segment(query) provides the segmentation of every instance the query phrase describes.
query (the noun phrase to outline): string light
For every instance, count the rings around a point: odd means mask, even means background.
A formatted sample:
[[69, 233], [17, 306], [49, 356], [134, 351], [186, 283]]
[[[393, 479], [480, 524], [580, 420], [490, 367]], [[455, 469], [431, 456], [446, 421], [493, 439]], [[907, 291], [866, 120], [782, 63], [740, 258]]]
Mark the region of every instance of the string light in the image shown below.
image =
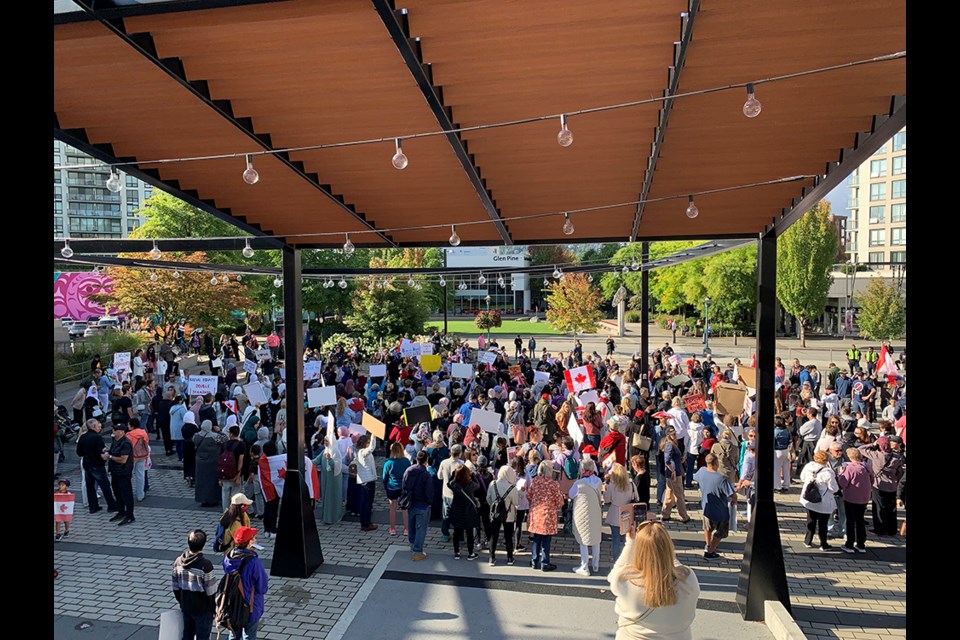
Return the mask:
[[562, 114], [560, 117], [561, 128], [557, 136], [558, 144], [563, 147], [569, 147], [573, 142], [573, 135], [567, 126], [566, 121], [566, 115]]
[[246, 258], [252, 258], [255, 252], [251, 246], [249, 237], [245, 241], [245, 246], [242, 251], [242, 255]]
[[442, 274], [439, 279], [439, 284], [441, 287], [445, 287], [447, 283], [446, 284], [446, 279], [445, 279]]
[[570, 218], [569, 212], [564, 212], [565, 221], [562, 230], [565, 235], [572, 235], [575, 231], [574, 226]]
[[461, 242], [461, 238], [458, 235], [456, 231], [456, 225], [451, 225], [451, 235], [449, 239], [449, 243], [455, 247], [459, 246]]
[[487, 280], [485, 276], [484, 276], [482, 272], [481, 271], [478, 278], [478, 282], [481, 286], [485, 284]]
[[242, 274], [237, 274], [236, 276], [236, 280], [239, 282], [242, 281]]
[[69, 258], [73, 257], [74, 253], [72, 249], [69, 244], [69, 239], [64, 239], [64, 246], [61, 250], [61, 256], [65, 258]]
[[592, 274], [589, 274], [587, 278], [588, 282], [591, 283], [594, 281], [594, 278]]
[[153, 241], [153, 246], [149, 253], [150, 258], [156, 260], [161, 257], [162, 253], [157, 244], [156, 240]]
[[467, 289], [467, 286], [465, 282], [461, 279], [459, 284], [458, 285], [458, 289], [462, 291]]
[[559, 278], [561, 274], [559, 268], [555, 265], [552, 275], [555, 279]]
[[350, 234], [346, 232], [345, 237], [345, 242], [342, 248], [344, 254], [348, 257], [354, 255], [355, 247], [350, 239]]
[[339, 288], [344, 289], [346, 289], [348, 285], [346, 281], [342, 275], [341, 277], [338, 284]]
[[502, 274], [501, 273], [498, 277], [497, 283], [500, 288], [504, 288], [505, 286], [505, 280]]
[[639, 270], [640, 266], [636, 259], [634, 257], [633, 261], [630, 266], [633, 271], [635, 271]]
[[155, 282], [156, 281], [158, 280], [158, 276], [155, 270], [151, 272], [150, 280]]
[[225, 273], [223, 273], [221, 279], [224, 284], [228, 283], [229, 281], [229, 274]]
[[273, 284], [275, 288], [279, 288], [282, 286], [282, 282], [281, 278], [278, 276], [273, 280]]
[[106, 180], [106, 187], [110, 192], [115, 193], [119, 193], [122, 188], [122, 184], [120, 178], [119, 171], [115, 169], [111, 168], [111, 172], [110, 177]]
[[244, 182], [250, 185], [256, 184], [259, 180], [259, 173], [254, 169], [253, 162], [253, 157], [250, 153], [245, 156], [246, 162], [246, 168], [242, 175]]
[[210, 283], [212, 285], [216, 285], [218, 284], [218, 280], [215, 275], [211, 278]]
[[690, 194], [689, 199], [689, 203], [686, 209], [686, 214], [688, 218], [693, 219], [699, 215], [699, 211], [694, 201], [694, 196]]
[[622, 268], [622, 273], [627, 274], [625, 273], [629, 273], [629, 267], [628, 265], [624, 265]]
[[[179, 279], [180, 277], [180, 273], [178, 270], [174, 270], [172, 274], [173, 278], [175, 279]], [[239, 275], [238, 278], [239, 280]]]
[[746, 117], [750, 118], [754, 118], [759, 115], [762, 109], [762, 104], [755, 96], [754, 83], [747, 83], [746, 88], [748, 97], [743, 106], [743, 112]]
[[408, 165], [408, 159], [402, 149], [400, 137], [395, 139], [396, 150], [392, 160], [392, 164], [396, 169], [401, 170], [405, 169]]
[[415, 282], [412, 276], [411, 275], [408, 279], [407, 284], [408, 286], [413, 287], [415, 283]]

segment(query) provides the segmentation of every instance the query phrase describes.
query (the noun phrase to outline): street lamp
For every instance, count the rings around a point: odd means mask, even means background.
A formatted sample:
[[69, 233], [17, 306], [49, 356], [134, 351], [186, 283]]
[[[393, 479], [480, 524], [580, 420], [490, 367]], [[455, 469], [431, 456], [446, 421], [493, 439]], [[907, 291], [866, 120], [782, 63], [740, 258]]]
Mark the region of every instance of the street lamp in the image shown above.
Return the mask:
[[273, 322], [275, 329], [276, 325], [276, 315], [275, 304], [276, 294], [271, 294], [271, 319]]
[[318, 318], [319, 329], [320, 337], [319, 336], [320, 344], [320, 351], [323, 355], [323, 333], [324, 319], [324, 315], [320, 314]]
[[709, 305], [711, 301], [709, 297], [705, 297], [704, 300], [705, 311], [704, 330], [704, 355], [710, 354], [709, 341]]
[[488, 294], [484, 299], [486, 303], [487, 317], [487, 335], [486, 337], [488, 343], [490, 339], [490, 310], [491, 296]]

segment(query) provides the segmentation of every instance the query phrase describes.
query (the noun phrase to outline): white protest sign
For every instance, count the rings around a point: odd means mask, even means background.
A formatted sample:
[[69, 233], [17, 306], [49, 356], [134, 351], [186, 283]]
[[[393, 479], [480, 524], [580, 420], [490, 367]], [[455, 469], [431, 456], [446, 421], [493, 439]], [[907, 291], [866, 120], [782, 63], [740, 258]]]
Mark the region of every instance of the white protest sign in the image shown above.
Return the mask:
[[401, 342], [401, 357], [413, 357], [421, 354], [421, 345], [418, 343], [414, 343], [407, 339], [403, 339]]
[[423, 343], [419, 343], [420, 347], [421, 355], [431, 355], [434, 353], [433, 348], [433, 343], [429, 342], [425, 342]]
[[251, 374], [255, 374], [257, 370], [257, 366], [258, 366], [256, 362], [252, 360], [245, 360], [243, 364], [243, 370]]
[[478, 351], [477, 356], [477, 361], [484, 364], [491, 365], [495, 362], [497, 353], [489, 351]]
[[501, 418], [498, 412], [474, 408], [470, 414], [470, 426], [476, 424], [480, 426], [483, 431], [495, 434], [500, 432], [499, 426]]
[[579, 424], [576, 419], [575, 412], [571, 412], [569, 419], [568, 418], [567, 430], [569, 434], [574, 441], [577, 448], [579, 448], [584, 439], [584, 434]]
[[215, 359], [210, 362], [210, 366], [213, 368], [221, 368], [223, 365], [222, 361], [220, 358], [216, 358], [218, 359]]
[[337, 401], [335, 387], [327, 387], [311, 388], [307, 390], [307, 395], [308, 407], [315, 408], [315, 407], [335, 405]]
[[190, 376], [188, 390], [189, 395], [194, 396], [202, 396], [208, 393], [215, 394], [217, 391], [218, 378], [215, 376]]
[[354, 434], [360, 436], [364, 435], [368, 433], [366, 429], [362, 426], [357, 424], [350, 424], [348, 428], [349, 433]]
[[599, 394], [595, 390], [592, 390], [581, 393], [576, 399], [580, 406], [586, 407], [588, 403], [593, 402], [597, 406], [600, 402]]
[[370, 374], [369, 374], [371, 378], [376, 377], [386, 377], [386, 365], [382, 364], [376, 365], [371, 364], [370, 367]]
[[453, 363], [451, 369], [451, 378], [471, 379], [474, 375], [473, 365], [461, 363]]
[[309, 361], [304, 364], [304, 380], [306, 381], [319, 379], [322, 363], [319, 361]]
[[131, 354], [128, 352], [120, 352], [114, 353], [113, 360], [113, 368], [117, 373], [118, 377], [122, 377], [122, 372], [130, 371], [130, 366]]
[[549, 372], [539, 371], [534, 371], [534, 382], [537, 383], [539, 382], [548, 383], [550, 379], [550, 375]]
[[264, 392], [262, 385], [258, 383], [250, 383], [243, 386], [244, 392], [251, 404], [255, 406], [259, 404], [263, 405], [267, 403], [267, 398]]
[[272, 359], [272, 355], [269, 348], [265, 348], [256, 350], [256, 356], [258, 361], [261, 362], [267, 361]]

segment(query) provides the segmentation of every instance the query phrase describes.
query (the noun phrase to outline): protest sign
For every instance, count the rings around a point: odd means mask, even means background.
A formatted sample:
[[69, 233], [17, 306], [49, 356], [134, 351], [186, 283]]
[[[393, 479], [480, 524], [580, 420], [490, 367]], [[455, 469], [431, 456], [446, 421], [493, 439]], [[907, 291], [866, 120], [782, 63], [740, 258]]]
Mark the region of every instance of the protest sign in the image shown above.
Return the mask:
[[437, 372], [441, 367], [442, 363], [440, 355], [422, 355], [420, 359], [421, 367], [424, 372]]
[[521, 376], [521, 369], [520, 365], [511, 365], [508, 369], [508, 373], [511, 378], [517, 378]]
[[477, 352], [477, 362], [489, 365], [493, 365], [496, 359], [496, 352], [486, 351], [481, 350]]
[[352, 434], [356, 434], [357, 436], [361, 436], [367, 434], [367, 430], [363, 426], [356, 424], [351, 423], [348, 428], [348, 432]]
[[548, 383], [550, 379], [550, 375], [549, 372], [539, 371], [534, 371], [534, 381], [535, 383], [539, 382]]
[[335, 405], [337, 401], [335, 387], [330, 386], [328, 387], [321, 387], [311, 388], [307, 390], [308, 407], [314, 408], [317, 407]]
[[741, 386], [727, 383], [719, 383], [716, 388], [716, 411], [722, 415], [732, 415], [737, 416], [742, 412], [747, 389]]
[[257, 366], [258, 366], [256, 362], [252, 360], [245, 360], [243, 364], [243, 370], [250, 374], [255, 374], [257, 370]]
[[257, 383], [250, 383], [243, 386], [244, 392], [251, 404], [255, 406], [258, 404], [263, 405], [268, 401], [261, 384]]
[[685, 406], [687, 411], [691, 413], [707, 409], [704, 396], [701, 394], [691, 394], [684, 397]]
[[382, 377], [386, 377], [386, 365], [382, 364], [375, 365], [371, 363], [370, 368], [370, 374], [369, 374], [371, 378]]
[[304, 363], [304, 380], [307, 381], [319, 379], [322, 363], [319, 361], [313, 360]]
[[363, 412], [362, 419], [362, 425], [366, 430], [382, 440], [386, 438], [386, 424], [366, 412]]
[[514, 457], [516, 457], [518, 451], [519, 451], [520, 447], [516, 446], [506, 448], [506, 453], [508, 462], [511, 462]]
[[402, 357], [412, 357], [420, 355], [420, 343], [414, 343], [407, 339], [403, 339], [401, 342], [400, 352]]
[[580, 394], [580, 395], [575, 398], [581, 407], [586, 407], [588, 403], [592, 402], [596, 404], [595, 405], [600, 403], [599, 394], [594, 390], [590, 390]]
[[430, 422], [431, 418], [431, 414], [430, 407], [426, 404], [415, 406], [404, 409], [404, 417], [408, 426], [415, 426], [424, 422]]
[[584, 434], [578, 422], [574, 413], [571, 413], [567, 424], [567, 429], [568, 433], [573, 440], [577, 448], [579, 448], [584, 439]]
[[210, 366], [213, 368], [221, 368], [223, 365], [222, 361], [219, 357], [210, 361]]
[[433, 355], [433, 346], [434, 346], [432, 342], [425, 342], [420, 344], [420, 351], [421, 355]]
[[217, 376], [190, 376], [188, 390], [189, 395], [194, 396], [202, 396], [208, 393], [212, 394], [216, 394], [217, 390], [218, 380]]
[[757, 388], [757, 372], [755, 367], [739, 366], [738, 365], [737, 370], [739, 376], [739, 380], [748, 387]]
[[680, 374], [667, 380], [667, 383], [672, 386], [680, 386], [685, 384], [690, 381], [689, 377], [683, 374]]
[[470, 426], [479, 425], [483, 431], [497, 435], [500, 431], [499, 425], [501, 420], [500, 413], [493, 411], [489, 411], [477, 408], [474, 408], [470, 414]]
[[451, 377], [455, 378], [468, 379], [473, 378], [474, 374], [474, 370], [473, 365], [461, 363], [452, 363]]
[[259, 362], [267, 361], [272, 359], [272, 355], [269, 348], [264, 348], [256, 350], [256, 357]]
[[118, 379], [123, 377], [123, 372], [128, 372], [131, 370], [130, 365], [131, 356], [130, 352], [120, 352], [114, 353], [113, 360], [113, 369], [116, 371]]

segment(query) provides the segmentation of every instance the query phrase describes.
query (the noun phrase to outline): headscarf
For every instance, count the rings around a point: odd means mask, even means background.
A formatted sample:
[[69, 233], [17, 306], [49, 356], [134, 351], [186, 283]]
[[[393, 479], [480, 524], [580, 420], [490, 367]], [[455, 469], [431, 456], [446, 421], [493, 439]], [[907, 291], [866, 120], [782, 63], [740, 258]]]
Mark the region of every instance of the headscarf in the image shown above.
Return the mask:
[[183, 422], [185, 424], [189, 424], [196, 425], [196, 419], [195, 415], [192, 411], [188, 411], [184, 413]]
[[267, 442], [270, 441], [270, 432], [269, 428], [265, 427], [260, 427], [257, 433], [258, 439], [255, 444], [262, 446]]
[[237, 382], [237, 371], [235, 366], [231, 365], [231, 366], [226, 375], [224, 381], [224, 383], [228, 388], [232, 385]]
[[198, 435], [202, 438], [216, 438], [219, 436], [213, 430], [213, 426], [212, 421], [208, 420], [203, 420], [200, 426], [200, 432]]
[[469, 447], [475, 442], [479, 441], [481, 437], [481, 429], [478, 424], [474, 424], [468, 429], [465, 437], [463, 441], [463, 445]]
[[233, 426], [237, 426], [238, 422], [238, 418], [235, 414], [231, 414], [227, 416], [226, 423], [223, 429], [228, 429]]

